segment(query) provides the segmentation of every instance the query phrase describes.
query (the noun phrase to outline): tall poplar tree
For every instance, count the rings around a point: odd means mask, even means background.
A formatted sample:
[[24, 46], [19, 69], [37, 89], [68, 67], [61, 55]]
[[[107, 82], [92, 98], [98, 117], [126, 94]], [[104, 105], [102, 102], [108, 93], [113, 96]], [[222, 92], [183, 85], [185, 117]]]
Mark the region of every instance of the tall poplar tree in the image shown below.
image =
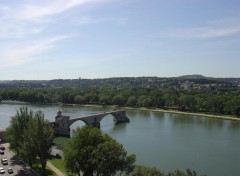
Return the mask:
[[49, 155], [50, 149], [53, 143], [53, 133], [52, 128], [49, 122], [44, 119], [44, 112], [40, 111], [34, 113], [26, 107], [21, 107], [15, 116], [10, 120], [10, 125], [7, 129], [7, 137], [10, 144], [10, 148], [17, 151], [17, 156], [22, 159], [31, 166], [38, 161], [42, 167], [42, 175], [45, 175], [45, 170], [47, 159]]

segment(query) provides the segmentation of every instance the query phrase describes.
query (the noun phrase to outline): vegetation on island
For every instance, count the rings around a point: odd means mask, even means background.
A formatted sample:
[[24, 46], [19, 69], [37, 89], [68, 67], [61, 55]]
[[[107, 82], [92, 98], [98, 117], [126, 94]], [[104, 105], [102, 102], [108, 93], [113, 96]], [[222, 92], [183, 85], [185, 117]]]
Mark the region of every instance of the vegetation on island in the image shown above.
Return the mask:
[[86, 88], [72, 88], [68, 87], [62, 88], [15, 88], [4, 88], [0, 89], [0, 97], [4, 100], [13, 100], [38, 103], [53, 103], [76, 104], [111, 105], [154, 108], [173, 109], [181, 111], [194, 112], [198, 112], [225, 115], [231, 115], [236, 117], [240, 117], [240, 90], [186, 90], [170, 88], [171, 89], [137, 87], [131, 88], [132, 87], [120, 88], [108, 87]]

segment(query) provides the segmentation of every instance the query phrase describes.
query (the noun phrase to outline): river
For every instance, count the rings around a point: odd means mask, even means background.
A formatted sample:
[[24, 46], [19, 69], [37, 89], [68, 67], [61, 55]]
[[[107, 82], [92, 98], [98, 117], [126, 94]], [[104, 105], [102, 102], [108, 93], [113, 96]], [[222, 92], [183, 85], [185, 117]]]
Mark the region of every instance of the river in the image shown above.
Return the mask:
[[[127, 115], [130, 119], [131, 123], [124, 123], [115, 125], [111, 115], [106, 116], [101, 122], [101, 130], [105, 133], [107, 133], [124, 145], [128, 152], [136, 154], [137, 158], [136, 164], [143, 164], [149, 166], [154, 166], [165, 172], [172, 171], [176, 169], [184, 170], [188, 168], [195, 170], [200, 174], [206, 174], [209, 176], [235, 176], [240, 175], [239, 162], [240, 164], [240, 157], [239, 153], [240, 147], [240, 121], [234, 121], [187, 115], [135, 110], [128, 110]], [[95, 113], [107, 111], [112, 109], [96, 107], [81, 107], [49, 105], [26, 105], [34, 111], [41, 110], [45, 113], [45, 118], [53, 121], [58, 111], [61, 110], [63, 115], [69, 115], [72, 117], [78, 117]], [[15, 115], [21, 105], [16, 105], [0, 104], [0, 129], [4, 129], [9, 125], [10, 117]], [[74, 123], [71, 128], [84, 125], [84, 123], [79, 121]]]

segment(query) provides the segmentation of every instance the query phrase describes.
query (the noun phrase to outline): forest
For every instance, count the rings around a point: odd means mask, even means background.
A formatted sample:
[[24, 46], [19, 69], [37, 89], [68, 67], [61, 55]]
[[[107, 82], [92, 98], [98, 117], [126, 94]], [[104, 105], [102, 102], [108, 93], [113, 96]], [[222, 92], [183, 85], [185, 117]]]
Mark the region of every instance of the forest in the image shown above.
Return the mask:
[[190, 112], [200, 112], [212, 114], [226, 115], [230, 115], [240, 118], [240, 90], [190, 90], [170, 89], [135, 87], [127, 87], [123, 88], [107, 87], [85, 88], [63, 87], [65, 88], [25, 88], [9, 87], [0, 89], [0, 101], [9, 100], [13, 100], [34, 103], [44, 103], [77, 104], [81, 105], [86, 104], [100, 105], [104, 106], [111, 105], [116, 105], [120, 107], [127, 106], [136, 108], [141, 107], [154, 108], [171, 109]]

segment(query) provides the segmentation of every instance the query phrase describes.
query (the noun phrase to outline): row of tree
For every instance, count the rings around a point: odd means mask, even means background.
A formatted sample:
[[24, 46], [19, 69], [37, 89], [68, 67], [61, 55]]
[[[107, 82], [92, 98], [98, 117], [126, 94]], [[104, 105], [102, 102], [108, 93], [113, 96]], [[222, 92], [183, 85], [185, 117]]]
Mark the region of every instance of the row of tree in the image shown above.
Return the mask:
[[121, 89], [105, 87], [106, 88], [91, 88], [87, 89], [73, 88], [54, 88], [42, 89], [20, 88], [10, 88], [0, 89], [0, 100], [15, 100], [28, 102], [47, 103], [56, 103], [79, 104], [89, 104], [112, 105], [124, 106], [141, 107], [168, 108], [173, 108], [178, 110], [196, 112], [207, 112], [215, 114], [224, 114], [240, 116], [240, 92], [238, 91], [190, 91], [171, 89], [143, 88], [123, 88]]

